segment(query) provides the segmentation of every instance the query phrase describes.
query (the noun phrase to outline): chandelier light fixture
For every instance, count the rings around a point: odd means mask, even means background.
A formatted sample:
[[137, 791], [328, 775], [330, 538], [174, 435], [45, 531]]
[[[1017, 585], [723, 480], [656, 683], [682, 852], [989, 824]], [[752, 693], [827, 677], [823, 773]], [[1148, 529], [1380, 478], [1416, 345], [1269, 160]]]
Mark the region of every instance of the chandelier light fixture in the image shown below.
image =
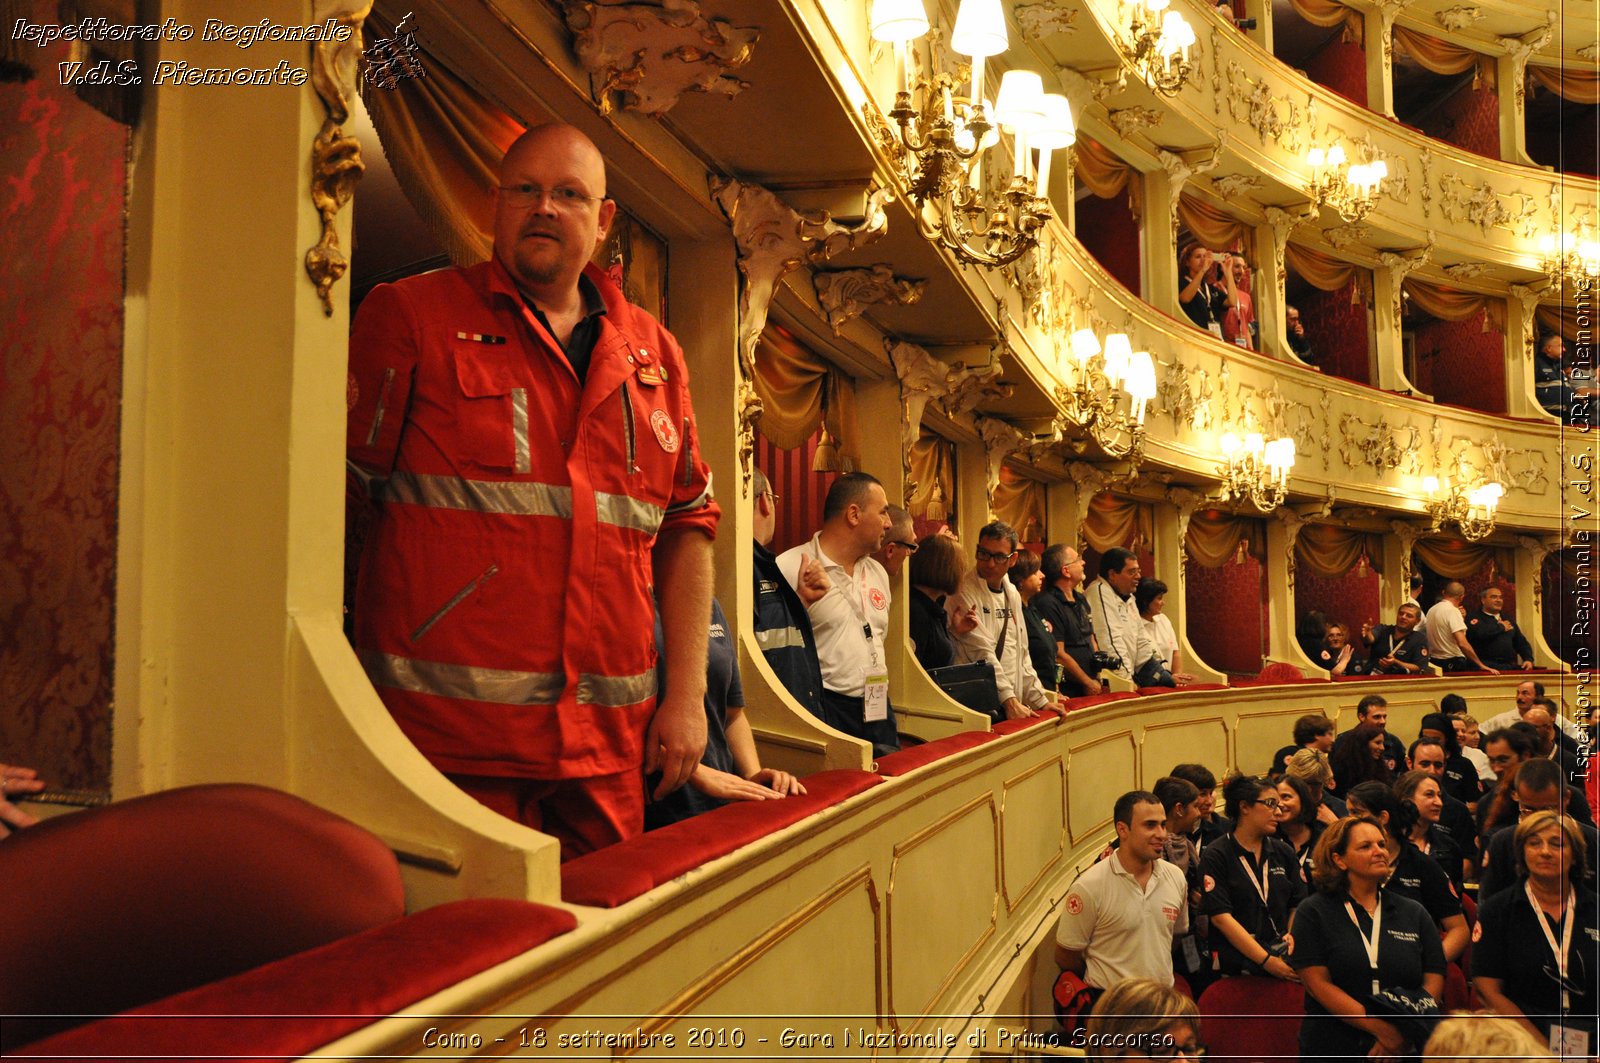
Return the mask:
[[[1004, 72], [993, 104], [984, 96], [986, 59], [1006, 52], [1009, 41], [1000, 0], [961, 0], [950, 37], [951, 50], [970, 59], [970, 74], [964, 83], [955, 73], [942, 69], [938, 45], [930, 46], [930, 74], [911, 80], [911, 44], [927, 35], [931, 27], [921, 0], [873, 0], [870, 29], [874, 39], [894, 46], [896, 81], [894, 106], [888, 113], [896, 124], [899, 141], [906, 150], [906, 176], [922, 234], [968, 264], [997, 267], [1013, 262], [1038, 244], [1040, 231], [1053, 215], [1048, 196], [1051, 151], [1073, 145], [1076, 131], [1065, 96], [1045, 93], [1041, 75], [1021, 68]], [[984, 166], [1008, 140], [1012, 162], [1009, 181], [984, 182]]]
[[1558, 287], [1564, 283], [1579, 289], [1593, 287], [1600, 278], [1600, 244], [1590, 219], [1586, 217], [1580, 220], [1573, 230], [1559, 234], [1545, 234], [1540, 241], [1541, 265], [1552, 285]]
[[1465, 486], [1464, 478], [1452, 484], [1445, 478], [1430, 476], [1423, 479], [1423, 489], [1427, 496], [1426, 506], [1433, 523], [1433, 530], [1437, 531], [1446, 523], [1456, 524], [1463, 538], [1472, 542], [1480, 541], [1492, 534], [1495, 528], [1495, 514], [1504, 489], [1500, 483], [1492, 481], [1483, 482], [1471, 487]]
[[1382, 192], [1382, 184], [1389, 174], [1385, 159], [1377, 158], [1365, 163], [1349, 163], [1343, 146], [1336, 143], [1331, 148], [1312, 147], [1306, 156], [1311, 171], [1310, 194], [1319, 205], [1333, 210], [1346, 222], [1353, 223], [1364, 219], [1373, 208]]
[[1170, 0], [1134, 0], [1130, 19], [1129, 40], [1122, 46], [1147, 85], [1155, 92], [1171, 98], [1181, 91], [1192, 70], [1190, 50], [1197, 41], [1193, 28], [1180, 13], [1170, 8]]
[[[1157, 385], [1154, 361], [1147, 351], [1133, 351], [1129, 337], [1120, 333], [1108, 336], [1103, 347], [1092, 329], [1084, 328], [1073, 332], [1066, 350], [1060, 353], [1059, 379], [1073, 379], [1073, 385], [1057, 384], [1056, 398], [1063, 411], [1064, 424], [1058, 419], [1058, 436], [1068, 424], [1088, 434], [1109, 456], [1138, 463], [1142, 458], [1145, 435], [1144, 423], [1149, 402], [1156, 397]], [[1124, 409], [1123, 396], [1128, 400]]]
[[1262, 512], [1272, 512], [1286, 500], [1290, 473], [1295, 463], [1295, 442], [1287, 436], [1268, 441], [1259, 433], [1250, 433], [1242, 440], [1231, 431], [1221, 437], [1220, 446], [1223, 457], [1221, 465], [1223, 501], [1247, 501]]

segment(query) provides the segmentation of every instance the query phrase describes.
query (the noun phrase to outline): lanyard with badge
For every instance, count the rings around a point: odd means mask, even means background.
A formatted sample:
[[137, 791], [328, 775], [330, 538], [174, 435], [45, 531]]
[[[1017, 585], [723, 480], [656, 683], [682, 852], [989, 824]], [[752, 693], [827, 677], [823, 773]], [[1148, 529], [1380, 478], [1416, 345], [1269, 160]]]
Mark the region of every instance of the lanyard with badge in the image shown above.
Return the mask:
[[[1555, 962], [1555, 978], [1561, 989], [1560, 1006], [1563, 1016], [1571, 1009], [1570, 981], [1568, 977], [1571, 940], [1575, 918], [1575, 896], [1570, 890], [1564, 898], [1561, 932], [1559, 943], [1534, 895], [1531, 883], [1525, 883], [1524, 887], [1530, 905]], [[1563, 1055], [1588, 1056], [1588, 1032], [1552, 1022], [1549, 1038], [1550, 1049]]]
[[1345, 909], [1352, 923], [1357, 930], [1367, 954], [1372, 975], [1371, 992], [1376, 995], [1381, 992], [1378, 955], [1380, 940], [1382, 912], [1382, 901], [1381, 896], [1372, 917], [1372, 932], [1370, 938], [1362, 931], [1353, 904], [1349, 899], [1345, 903]]
[[[880, 722], [888, 719], [888, 677], [868, 615], [865, 559], [858, 560], [854, 581], [857, 592], [856, 596], [844, 595], [860, 621], [870, 656], [863, 679], [863, 718], [865, 722]], [[814, 554], [820, 563], [820, 546], [814, 538], [813, 543]]]
[[1270, 889], [1270, 863], [1265, 842], [1263, 840], [1262, 861], [1262, 876], [1258, 877], [1246, 854], [1235, 840], [1235, 846], [1240, 849], [1238, 859], [1262, 903], [1264, 914], [1275, 938], [1281, 937], [1271, 913], [1269, 897]]

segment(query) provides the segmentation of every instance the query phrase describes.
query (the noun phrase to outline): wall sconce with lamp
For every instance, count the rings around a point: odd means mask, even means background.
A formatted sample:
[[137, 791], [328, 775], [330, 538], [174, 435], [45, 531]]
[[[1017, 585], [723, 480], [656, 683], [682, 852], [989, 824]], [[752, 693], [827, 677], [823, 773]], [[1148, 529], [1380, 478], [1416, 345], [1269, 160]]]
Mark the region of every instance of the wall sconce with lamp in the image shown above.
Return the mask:
[[1186, 83], [1193, 68], [1189, 52], [1196, 42], [1195, 30], [1180, 13], [1170, 9], [1170, 0], [1133, 0], [1128, 41], [1122, 47], [1152, 91], [1168, 97], [1175, 96]]
[[1460, 479], [1453, 485], [1445, 478], [1429, 476], [1423, 479], [1423, 489], [1427, 496], [1426, 507], [1433, 523], [1433, 530], [1438, 531], [1446, 522], [1456, 524], [1464, 539], [1474, 542], [1483, 540], [1495, 531], [1495, 513], [1505, 489], [1498, 482], [1486, 481], [1468, 489]]
[[1362, 220], [1374, 207], [1382, 191], [1382, 185], [1388, 174], [1387, 162], [1379, 157], [1365, 163], [1349, 163], [1343, 146], [1336, 143], [1331, 148], [1312, 147], [1308, 153], [1307, 162], [1311, 169], [1310, 193], [1315, 202], [1334, 211], [1346, 222], [1353, 223]]
[[[1057, 384], [1056, 397], [1066, 421], [1089, 435], [1111, 458], [1126, 458], [1136, 465], [1142, 460], [1145, 433], [1144, 423], [1149, 403], [1157, 396], [1157, 384], [1154, 361], [1147, 351], [1133, 351], [1128, 336], [1118, 333], [1108, 336], [1103, 347], [1092, 329], [1082, 328], [1072, 334], [1067, 349], [1059, 353], [1058, 377], [1065, 382], [1071, 373], [1072, 385]], [[1124, 412], [1121, 400], [1125, 393], [1129, 400]]]
[[1231, 431], [1221, 436], [1220, 447], [1223, 457], [1220, 465], [1223, 501], [1248, 501], [1261, 512], [1272, 512], [1286, 500], [1289, 477], [1295, 462], [1295, 442], [1287, 436], [1268, 441], [1259, 433], [1249, 433], [1242, 440]]
[[[1048, 198], [1050, 152], [1075, 143], [1075, 126], [1065, 96], [1045, 93], [1040, 74], [1018, 68], [1004, 73], [993, 105], [983, 97], [985, 59], [1005, 53], [1009, 42], [1000, 0], [961, 0], [950, 39], [950, 49], [971, 59], [971, 74], [964, 86], [953, 73], [939, 69], [939, 48], [930, 48], [932, 74], [910, 83], [910, 47], [931, 30], [922, 0], [874, 0], [871, 11], [872, 38], [893, 46], [896, 58], [896, 94], [889, 116], [897, 123], [899, 141], [907, 151], [907, 178], [922, 234], [968, 264], [997, 267], [1013, 262], [1037, 244], [1040, 231], [1054, 214]], [[983, 179], [983, 165], [1005, 134], [1011, 136], [1012, 176], [1004, 189], [993, 193]]]
[[1552, 286], [1559, 286], [1564, 282], [1575, 288], [1593, 287], [1600, 278], [1600, 241], [1596, 240], [1594, 228], [1588, 217], [1580, 220], [1572, 231], [1559, 234], [1546, 234], [1540, 240], [1541, 266], [1550, 279]]

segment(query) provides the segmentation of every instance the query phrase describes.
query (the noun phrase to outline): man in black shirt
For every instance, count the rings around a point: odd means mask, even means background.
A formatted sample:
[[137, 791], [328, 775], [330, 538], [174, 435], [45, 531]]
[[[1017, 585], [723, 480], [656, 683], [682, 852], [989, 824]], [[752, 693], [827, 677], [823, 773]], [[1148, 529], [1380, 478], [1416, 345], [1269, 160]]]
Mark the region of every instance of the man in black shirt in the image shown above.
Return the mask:
[[1422, 771], [1439, 781], [1443, 810], [1437, 825], [1449, 838], [1452, 844], [1463, 858], [1476, 863], [1476, 824], [1467, 806], [1448, 792], [1445, 779], [1447, 753], [1441, 743], [1429, 738], [1421, 738], [1410, 747], [1407, 759], [1409, 769]]
[[1362, 638], [1369, 646], [1369, 671], [1383, 674], [1414, 674], [1429, 671], [1426, 634], [1419, 629], [1422, 614], [1419, 607], [1411, 603], [1405, 603], [1398, 608], [1395, 625], [1363, 625]]
[[1079, 589], [1085, 578], [1085, 562], [1073, 547], [1063, 544], [1053, 544], [1046, 549], [1041, 565], [1047, 585], [1032, 601], [1033, 608], [1050, 625], [1057, 642], [1057, 661], [1061, 666], [1060, 692], [1070, 697], [1098, 694], [1103, 690], [1092, 659], [1096, 648], [1089, 600]]
[[[1406, 750], [1400, 739], [1387, 731], [1388, 708], [1386, 699], [1373, 693], [1362, 698], [1356, 707], [1358, 723], [1370, 723], [1384, 732], [1385, 748], [1384, 759], [1391, 774], [1398, 774]], [[1334, 742], [1335, 753], [1353, 739], [1355, 731], [1351, 730], [1339, 735]], [[1340, 784], [1346, 786], [1350, 784], [1341, 780]]]
[[[1559, 770], [1549, 761], [1535, 758], [1524, 762], [1517, 770], [1513, 786], [1519, 817], [1545, 809], [1567, 812], [1572, 790], [1563, 785]], [[1514, 847], [1515, 821], [1494, 831], [1486, 847], [1479, 894], [1480, 902], [1519, 883]], [[1596, 872], [1600, 834], [1593, 825], [1578, 821], [1587, 847], [1586, 857], [1591, 880]]]
[[1467, 617], [1467, 638], [1483, 663], [1490, 668], [1504, 671], [1533, 669], [1534, 665], [1532, 647], [1515, 622], [1502, 617], [1504, 598], [1501, 588], [1492, 586], [1480, 593], [1480, 609]]

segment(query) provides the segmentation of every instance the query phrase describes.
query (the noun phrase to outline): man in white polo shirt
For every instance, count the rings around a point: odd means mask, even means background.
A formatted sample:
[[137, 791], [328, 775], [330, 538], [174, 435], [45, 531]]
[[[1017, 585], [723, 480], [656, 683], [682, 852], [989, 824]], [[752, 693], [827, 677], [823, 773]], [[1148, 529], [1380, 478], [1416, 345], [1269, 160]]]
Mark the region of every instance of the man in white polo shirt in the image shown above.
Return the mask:
[[1104, 990], [1127, 978], [1150, 978], [1168, 987], [1174, 984], [1172, 950], [1174, 936], [1188, 932], [1188, 910], [1184, 873], [1163, 858], [1167, 839], [1166, 812], [1154, 793], [1133, 790], [1119, 798], [1114, 807], [1114, 825], [1119, 841], [1118, 849], [1077, 878], [1068, 892], [1058, 928], [1056, 958], [1061, 969], [1078, 974], [1094, 990]]
[[975, 569], [965, 577], [960, 588], [961, 600], [978, 615], [978, 626], [964, 635], [953, 635], [956, 664], [987, 661], [994, 670], [997, 690], [1006, 718], [1013, 719], [1035, 716], [1039, 710], [1057, 705], [1060, 697], [1042, 683], [1032, 665], [1028, 647], [1028, 634], [1020, 593], [1006, 576], [1017, 549], [1016, 533], [1008, 523], [994, 520], [979, 531]]
[[820, 563], [831, 585], [826, 593], [808, 606], [823, 681], [822, 704], [824, 722], [845, 733], [871, 742], [876, 756], [899, 750], [899, 743], [888, 693], [885, 640], [892, 589], [886, 569], [870, 556], [879, 549], [890, 524], [886, 494], [876, 477], [855, 471], [837, 477], [825, 498], [822, 529], [807, 542], [782, 553], [776, 560], [781, 574], [798, 592], [804, 561]]
[[1432, 664], [1446, 673], [1474, 669], [1498, 674], [1498, 670], [1486, 667], [1466, 636], [1467, 626], [1462, 602], [1466, 588], [1459, 582], [1451, 581], [1442, 588], [1440, 600], [1429, 609], [1425, 623], [1429, 655]]

